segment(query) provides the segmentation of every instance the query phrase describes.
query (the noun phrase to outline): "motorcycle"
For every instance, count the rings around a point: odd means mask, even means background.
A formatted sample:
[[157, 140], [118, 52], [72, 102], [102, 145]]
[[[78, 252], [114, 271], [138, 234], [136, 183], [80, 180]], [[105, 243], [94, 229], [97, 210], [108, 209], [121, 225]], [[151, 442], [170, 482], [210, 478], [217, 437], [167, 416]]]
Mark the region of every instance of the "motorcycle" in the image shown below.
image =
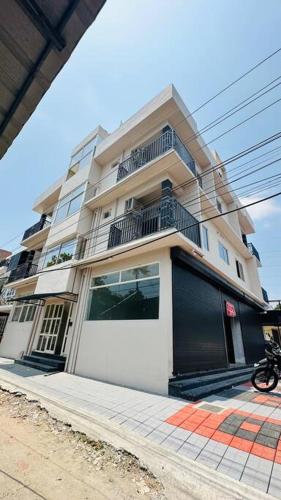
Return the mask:
[[269, 392], [275, 389], [278, 384], [281, 374], [281, 349], [279, 345], [275, 342], [271, 340], [271, 341], [266, 342], [265, 349], [265, 353], [266, 357], [255, 364], [255, 370], [252, 375], [251, 380], [252, 384], [254, 388], [261, 392]]

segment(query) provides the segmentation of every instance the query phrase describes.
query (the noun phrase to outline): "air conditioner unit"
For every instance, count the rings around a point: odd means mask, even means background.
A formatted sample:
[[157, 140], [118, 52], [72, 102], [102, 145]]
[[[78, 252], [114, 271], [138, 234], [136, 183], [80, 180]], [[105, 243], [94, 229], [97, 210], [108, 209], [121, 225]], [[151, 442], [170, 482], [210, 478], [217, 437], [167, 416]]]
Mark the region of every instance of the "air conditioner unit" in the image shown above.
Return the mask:
[[141, 203], [135, 198], [129, 198], [129, 199], [125, 201], [125, 212], [133, 211], [137, 210], [136, 211], [141, 209]]

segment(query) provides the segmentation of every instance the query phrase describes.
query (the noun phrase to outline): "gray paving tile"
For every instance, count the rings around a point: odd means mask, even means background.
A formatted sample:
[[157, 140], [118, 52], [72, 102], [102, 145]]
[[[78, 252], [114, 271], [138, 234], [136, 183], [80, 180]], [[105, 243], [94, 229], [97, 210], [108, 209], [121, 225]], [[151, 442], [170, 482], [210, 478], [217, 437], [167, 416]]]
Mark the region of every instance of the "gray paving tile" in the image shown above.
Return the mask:
[[221, 461], [222, 460], [222, 456], [220, 455], [216, 455], [213, 451], [209, 451], [204, 448], [200, 454], [198, 456], [196, 460], [204, 464], [213, 469], [216, 469]]
[[116, 415], [110, 420], [112, 421], [116, 423], [117, 423], [121, 424], [127, 420], [127, 419], [124, 415], [120, 414]]
[[221, 457], [224, 456], [228, 448], [228, 446], [222, 443], [217, 442], [211, 439], [210, 439], [206, 445], [204, 449], [204, 452], [206, 449], [206, 451], [214, 453], [216, 455]]
[[280, 499], [281, 497], [281, 465], [275, 463], [272, 470], [272, 473], [269, 485], [268, 492], [271, 495], [276, 497]]
[[191, 459], [195, 460], [201, 451], [201, 448], [198, 447], [188, 443], [186, 441], [178, 451], [179, 454], [190, 459]]
[[129, 419], [125, 420], [122, 424], [121, 423], [122, 427], [126, 427], [128, 429], [132, 430], [136, 428], [140, 424], [139, 422], [132, 419]]
[[249, 453], [236, 449], [237, 448], [228, 447], [225, 453], [224, 458], [232, 461], [242, 465], [244, 466], [246, 463], [248, 459], [249, 455]]
[[144, 437], [148, 435], [152, 432], [153, 432], [153, 428], [147, 425], [141, 423], [141, 424], [134, 428], [134, 432], [135, 432], [140, 435], [144, 436]]
[[191, 436], [187, 439], [187, 443], [191, 445], [193, 445], [200, 449], [200, 450], [203, 449], [209, 440], [209, 438], [195, 434], [194, 432], [193, 434], [189, 435]]
[[241, 464], [228, 458], [223, 457], [216, 470], [227, 475], [233, 478], [233, 479], [240, 480], [241, 477], [244, 469], [244, 465]]
[[183, 445], [184, 441], [180, 439], [178, 439], [172, 436], [169, 436], [160, 444], [174, 451], [178, 451], [181, 446]]
[[157, 430], [153, 430], [150, 434], [147, 435], [147, 438], [152, 441], [160, 444], [163, 440], [167, 438], [167, 434], [166, 434], [162, 432]]
[[253, 455], [249, 455], [249, 457], [241, 477], [241, 481], [262, 491], [267, 492], [269, 484], [271, 473], [273, 467], [273, 463], [271, 461], [260, 458]]
[[191, 431], [188, 431], [184, 429], [180, 428], [176, 428], [171, 435], [173, 437], [180, 439], [184, 441], [188, 439], [188, 438], [191, 434]]
[[161, 423], [157, 430], [158, 430], [166, 434], [171, 434], [174, 430], [174, 426], [164, 422], [162, 423]]

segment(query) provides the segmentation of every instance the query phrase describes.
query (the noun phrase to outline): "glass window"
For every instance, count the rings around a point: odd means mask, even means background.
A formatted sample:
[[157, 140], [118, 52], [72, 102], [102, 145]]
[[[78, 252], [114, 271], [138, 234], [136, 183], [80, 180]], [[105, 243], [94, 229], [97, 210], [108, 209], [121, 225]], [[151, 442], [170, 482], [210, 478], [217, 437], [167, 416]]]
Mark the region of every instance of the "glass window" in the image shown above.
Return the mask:
[[121, 281], [128, 281], [135, 280], [143, 278], [146, 278], [159, 275], [159, 264], [153, 264], [148, 266], [144, 266], [137, 268], [126, 270], [121, 272]]
[[150, 265], [134, 268], [97, 277], [92, 279], [92, 289], [90, 289], [87, 320], [115, 320], [150, 319], [158, 319], [159, 315], [159, 291], [160, 285], [159, 272], [159, 264], [155, 263]]
[[153, 319], [158, 319], [159, 315], [159, 289], [160, 281], [158, 277], [153, 279], [149, 279], [127, 283], [122, 283], [99, 288], [95, 288], [90, 291], [89, 307], [87, 320], [105, 321], [106, 320], [130, 320]]
[[59, 201], [54, 221], [57, 222], [63, 220], [67, 217], [73, 214], [79, 210], [81, 206], [84, 194], [85, 188], [85, 183], [74, 190], [66, 196]]
[[73, 256], [75, 252], [76, 242], [75, 238], [74, 240], [70, 240], [48, 250], [47, 251], [43, 267], [49, 267], [53, 265], [61, 263], [71, 259]]
[[216, 202], [217, 208], [220, 213], [222, 213], [222, 205], [218, 198], [217, 197]]
[[12, 321], [18, 321], [19, 319], [19, 318], [21, 311], [21, 306], [15, 306], [12, 318]]
[[245, 280], [243, 267], [241, 263], [237, 260], [236, 261], [236, 268], [238, 277], [244, 281]]
[[95, 148], [96, 141], [96, 137], [95, 137], [83, 147], [76, 153], [71, 157], [70, 166], [75, 165], [77, 162], [81, 168], [87, 165], [89, 162], [91, 158]]
[[93, 278], [92, 282], [92, 286], [94, 287], [107, 285], [116, 283], [120, 281], [120, 273], [118, 272], [116, 273], [112, 273], [105, 275]]
[[209, 240], [208, 231], [207, 227], [203, 226], [202, 227], [202, 233], [203, 247], [207, 250], [209, 251]]
[[219, 244], [219, 254], [223, 261], [224, 260], [228, 265], [229, 263], [229, 256], [228, 251], [220, 241]]

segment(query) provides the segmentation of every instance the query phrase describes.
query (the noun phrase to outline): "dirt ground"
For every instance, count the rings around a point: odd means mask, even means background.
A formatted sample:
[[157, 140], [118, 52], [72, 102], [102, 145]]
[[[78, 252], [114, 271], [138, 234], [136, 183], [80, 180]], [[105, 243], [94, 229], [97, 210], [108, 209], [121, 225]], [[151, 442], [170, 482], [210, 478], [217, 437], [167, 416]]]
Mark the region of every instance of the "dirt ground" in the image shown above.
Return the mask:
[[31, 500], [35, 499], [58, 500], [140, 499], [164, 500], [166, 498], [162, 486], [154, 476], [133, 456], [120, 449], [116, 449], [103, 442], [97, 441], [89, 441], [84, 434], [75, 432], [68, 426], [51, 418], [35, 401], [27, 401], [25, 397], [20, 394], [11, 394], [0, 390], [0, 499], [10, 499]]

